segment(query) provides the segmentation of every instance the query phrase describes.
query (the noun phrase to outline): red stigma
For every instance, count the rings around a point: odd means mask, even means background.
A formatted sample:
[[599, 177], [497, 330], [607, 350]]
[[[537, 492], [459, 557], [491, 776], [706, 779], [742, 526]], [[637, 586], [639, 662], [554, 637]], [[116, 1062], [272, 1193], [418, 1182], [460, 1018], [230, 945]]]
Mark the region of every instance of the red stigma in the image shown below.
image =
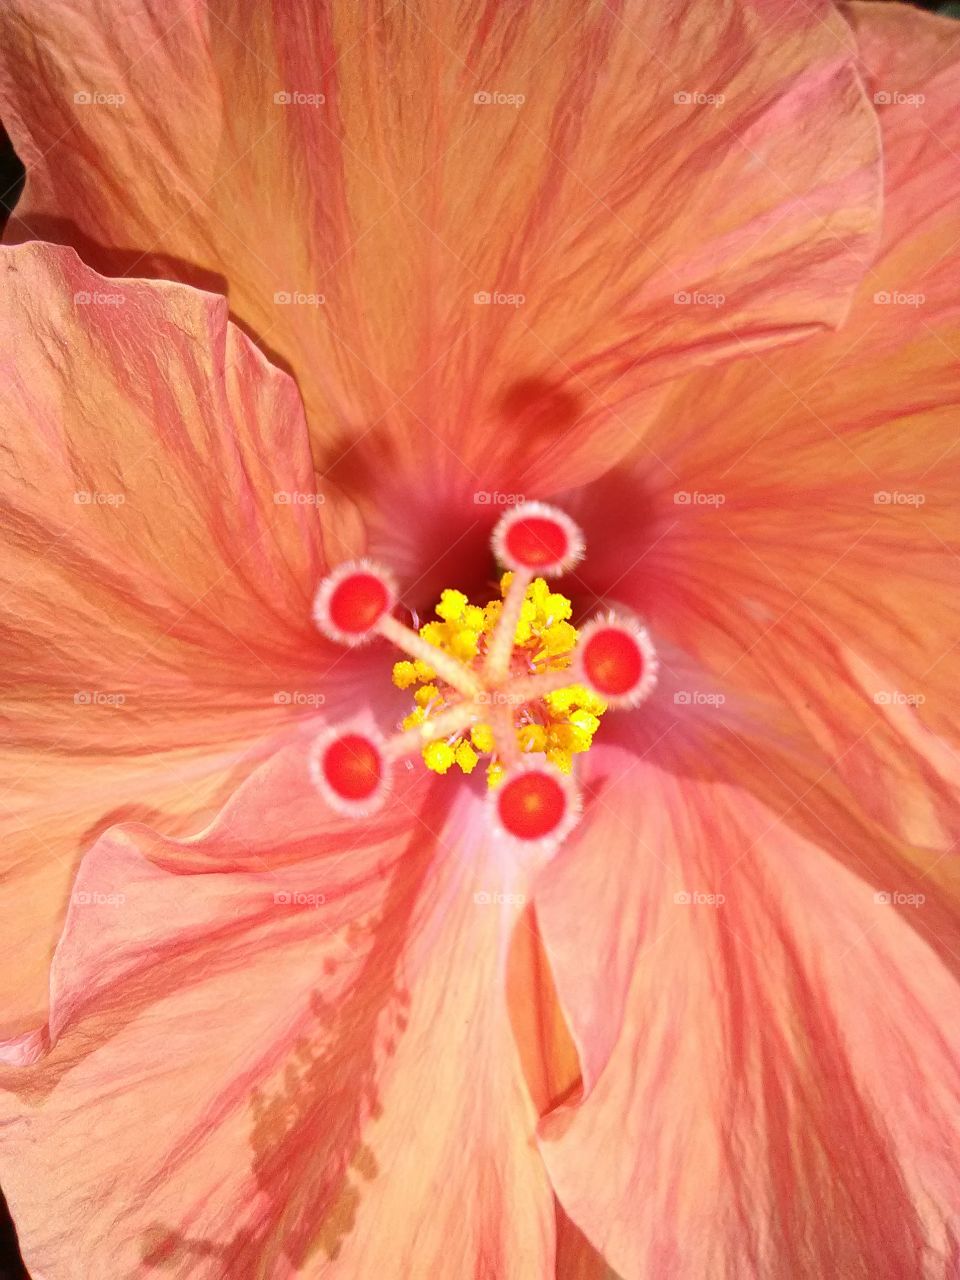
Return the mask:
[[531, 770], [504, 781], [497, 795], [497, 806], [500, 820], [506, 832], [520, 840], [538, 840], [549, 836], [559, 828], [568, 812], [569, 802], [562, 785], [547, 773]]
[[532, 569], [561, 562], [568, 556], [570, 549], [570, 540], [566, 531], [560, 523], [544, 516], [530, 516], [514, 521], [506, 531], [505, 542], [506, 549], [516, 563]]
[[372, 741], [359, 734], [347, 734], [329, 744], [323, 753], [321, 763], [323, 777], [333, 792], [345, 800], [356, 801], [366, 800], [374, 794], [382, 779], [382, 760], [380, 752]]
[[359, 635], [369, 631], [377, 622], [389, 606], [389, 592], [383, 581], [373, 574], [361, 570], [343, 579], [334, 589], [330, 598], [328, 609], [331, 623], [342, 632]]
[[600, 628], [590, 636], [583, 649], [582, 659], [584, 670], [592, 686], [599, 694], [614, 697], [630, 693], [640, 682], [644, 673], [644, 658], [640, 647], [635, 639], [625, 630], [616, 627]]

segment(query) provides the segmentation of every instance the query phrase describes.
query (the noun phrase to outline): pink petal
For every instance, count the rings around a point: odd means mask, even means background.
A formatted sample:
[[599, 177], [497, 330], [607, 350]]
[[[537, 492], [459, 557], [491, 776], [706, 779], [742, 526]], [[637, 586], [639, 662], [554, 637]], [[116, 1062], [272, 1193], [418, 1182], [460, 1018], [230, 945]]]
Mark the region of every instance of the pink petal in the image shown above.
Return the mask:
[[541, 1149], [565, 1210], [624, 1279], [707, 1275], [945, 1277], [957, 1224], [960, 1184], [952, 1154], [960, 1137], [960, 989], [924, 939], [931, 900], [906, 903], [895, 881], [880, 896], [739, 788], [699, 782], [626, 755], [607, 754], [606, 779], [598, 777], [585, 834], [548, 868], [535, 905], [563, 1004], [584, 1059], [585, 1101], [555, 1110], [543, 1121]]
[[[957, 842], [960, 698], [960, 530], [956, 513], [960, 474], [956, 424], [960, 397], [960, 137], [960, 50], [953, 22], [885, 3], [852, 9], [883, 131], [887, 183], [884, 244], [841, 331], [680, 381], [630, 472], [602, 479], [582, 500], [588, 544], [602, 548], [584, 568], [599, 596], [610, 588], [646, 613], [657, 634], [698, 657], [728, 694], [766, 702], [781, 737], [811, 765], [811, 778], [839, 774], [868, 814], [909, 843], [949, 850]], [[806, 789], [797, 762], [784, 796]]]
[[277, 754], [247, 781], [207, 833], [187, 842], [165, 839], [138, 824], [104, 834], [83, 862], [54, 967], [49, 1055], [19, 1049], [34, 1065], [4, 1074], [2, 1177], [29, 1267], [51, 1280], [71, 1280], [79, 1273], [134, 1280], [153, 1273], [211, 1280], [229, 1276], [357, 1276], [494, 1274], [519, 1280], [550, 1273], [553, 1263], [553, 1200], [534, 1141], [535, 1116], [513, 1047], [503, 981], [506, 941], [520, 907], [495, 897], [525, 892], [523, 882], [510, 882], [483, 842], [476, 799], [417, 782], [400, 786], [384, 819], [360, 824], [328, 818], [307, 781], [303, 745]]
[[136, 816], [170, 831], [196, 830], [215, 808], [232, 774], [295, 720], [318, 715], [320, 691], [335, 704], [341, 684], [326, 677], [329, 654], [310, 624], [310, 599], [324, 566], [317, 505], [277, 502], [277, 495], [317, 493], [296, 386], [227, 321], [224, 300], [176, 285], [106, 280], [83, 266], [72, 251], [33, 244], [0, 251], [5, 284], [0, 412], [5, 432], [0, 481], [5, 528], [0, 573], [5, 598], [0, 633], [8, 787], [0, 804], [4, 962], [0, 966], [0, 1029], [8, 1033], [44, 1010], [49, 962], [78, 855], [109, 822]]
[[[851, 33], [829, 4], [642, 3], [453, 6], [440, 0], [377, 12], [352, 4], [274, 6], [269, 19], [237, 5], [221, 16], [196, 0], [145, 0], [125, 8], [122, 23], [75, 0], [17, 0], [7, 8], [2, 110], [30, 172], [16, 234], [69, 240], [107, 272], [167, 274], [227, 290], [237, 318], [296, 372], [320, 458], [356, 483], [390, 451], [435, 475], [454, 465], [474, 476], [474, 489], [557, 486], [609, 465], [631, 447], [657, 388], [683, 368], [774, 346], [843, 319], [852, 289], [873, 256], [878, 217], [879, 161], [875, 124], [855, 69]], [[478, 293], [513, 298], [478, 305]], [[372, 427], [363, 448], [340, 457]], [[687, 293], [715, 301], [676, 302]]]

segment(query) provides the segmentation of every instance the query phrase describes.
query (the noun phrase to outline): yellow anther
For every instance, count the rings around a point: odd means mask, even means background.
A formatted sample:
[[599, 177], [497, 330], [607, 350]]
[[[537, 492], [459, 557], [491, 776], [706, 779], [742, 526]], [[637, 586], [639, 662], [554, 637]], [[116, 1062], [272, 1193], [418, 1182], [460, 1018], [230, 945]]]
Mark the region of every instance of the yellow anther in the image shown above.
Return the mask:
[[444, 648], [447, 634], [447, 630], [444, 624], [436, 621], [432, 621], [423, 625], [420, 629], [420, 636], [429, 643], [438, 648]]
[[546, 694], [544, 700], [552, 712], [559, 715], [569, 712], [580, 700], [578, 694], [579, 686], [571, 685], [572, 686]]
[[457, 657], [463, 660], [469, 660], [477, 655], [479, 644], [479, 637], [477, 632], [465, 627], [455, 633], [450, 643], [450, 651]]
[[478, 606], [472, 605], [468, 605], [465, 609], [463, 615], [463, 622], [466, 627], [473, 631], [480, 632], [484, 629], [485, 617], [485, 611]]
[[534, 752], [542, 752], [546, 749], [547, 739], [546, 731], [542, 725], [532, 723], [521, 726], [517, 732], [518, 741], [522, 751], [527, 753]]
[[577, 635], [576, 628], [567, 622], [558, 622], [546, 628], [541, 632], [542, 652], [550, 656], [565, 654], [571, 651], [576, 643]]
[[528, 597], [534, 604], [539, 612], [543, 612], [545, 603], [550, 594], [549, 587], [545, 579], [537, 577], [531, 584], [528, 590]]
[[427, 684], [420, 687], [414, 694], [414, 699], [418, 706], [427, 709], [432, 702], [441, 702], [441, 696], [439, 688], [433, 684]]
[[579, 690], [577, 701], [579, 706], [599, 717], [603, 715], [608, 709], [608, 705], [602, 698], [588, 690], [583, 686], [575, 686]]
[[483, 610], [484, 616], [483, 632], [492, 632], [499, 618], [502, 608], [502, 601], [496, 600], [491, 600]]
[[554, 747], [549, 749], [546, 754], [547, 760], [556, 766], [559, 770], [565, 774], [570, 774], [572, 771], [572, 757], [569, 753], [559, 748]]
[[413, 711], [404, 718], [402, 722], [402, 728], [406, 730], [417, 727], [423, 723], [426, 717], [426, 713], [422, 707], [416, 707]]
[[549, 593], [541, 608], [543, 614], [548, 624], [566, 621], [572, 616], [572, 604], [566, 597], [559, 593]]
[[468, 602], [467, 596], [458, 590], [446, 589], [441, 593], [441, 598], [435, 609], [436, 614], [447, 622], [458, 622], [462, 618]]
[[495, 741], [492, 729], [488, 724], [476, 724], [471, 728], [470, 735], [473, 744], [479, 752], [486, 754], [492, 752], [495, 747]]
[[447, 772], [455, 760], [455, 752], [447, 742], [441, 740], [429, 743], [423, 748], [422, 755], [424, 762], [430, 770], [442, 775]]
[[393, 683], [400, 689], [407, 689], [417, 682], [415, 663], [408, 661], [399, 661], [393, 665], [392, 677]]
[[497, 786], [502, 782], [505, 772], [503, 765], [498, 762], [491, 762], [487, 769], [486, 773], [488, 785], [492, 788]]
[[529, 641], [533, 634], [533, 630], [530, 622], [522, 618], [518, 622], [514, 638], [515, 645], [524, 645]]
[[550, 731], [550, 744], [570, 753], [580, 753], [589, 749], [592, 739], [592, 734], [585, 732], [570, 722], [556, 724]]
[[461, 739], [456, 745], [454, 753], [456, 763], [465, 774], [471, 774], [479, 760], [479, 756], [465, 739]]
[[513, 575], [512, 571], [507, 571], [500, 577], [500, 586], [501, 594], [505, 596], [513, 579]]
[[545, 700], [551, 709], [562, 712], [578, 707], [599, 717], [604, 714], [607, 709], [607, 705], [602, 699], [580, 684], [573, 684], [568, 687], [545, 696]]
[[600, 722], [597, 716], [583, 709], [572, 712], [569, 722], [585, 733], [592, 737], [598, 727]]
[[436, 673], [434, 669], [421, 660], [417, 660], [414, 664], [417, 680], [422, 682], [427, 681], [431, 681], [436, 677]]

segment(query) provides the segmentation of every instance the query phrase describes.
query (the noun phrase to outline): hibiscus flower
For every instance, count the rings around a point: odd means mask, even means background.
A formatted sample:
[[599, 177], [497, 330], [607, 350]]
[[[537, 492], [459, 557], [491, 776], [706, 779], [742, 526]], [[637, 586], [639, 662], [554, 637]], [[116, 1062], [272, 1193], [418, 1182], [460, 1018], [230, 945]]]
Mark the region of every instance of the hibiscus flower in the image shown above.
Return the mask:
[[[960, 243], [956, 27], [897, 6], [581, 5], [374, 7], [128, 6], [123, 15], [16, 0], [7, 10], [2, 110], [30, 173], [12, 239], [69, 241], [78, 251], [28, 243], [4, 250], [6, 357], [4, 672], [20, 781], [4, 816], [5, 1059], [0, 1176], [36, 1279], [261, 1276], [949, 1277], [957, 1264], [958, 958], [956, 867], [956, 426]], [[516, 753], [571, 772], [583, 811], [565, 839], [525, 856], [502, 809], [514, 750], [498, 716], [434, 740], [422, 724], [456, 708], [457, 681], [488, 658], [511, 608], [528, 628], [511, 651], [541, 678], [591, 680], [584, 623], [613, 609], [644, 664], [633, 710], [556, 699], [515, 729]], [[499, 521], [530, 501], [584, 545], [540, 585]], [[401, 720], [418, 749], [395, 754], [390, 788], [347, 813], [359, 745], [340, 774], [323, 753], [353, 733], [378, 779]], [[358, 646], [332, 594], [357, 565], [384, 588], [377, 640]]]

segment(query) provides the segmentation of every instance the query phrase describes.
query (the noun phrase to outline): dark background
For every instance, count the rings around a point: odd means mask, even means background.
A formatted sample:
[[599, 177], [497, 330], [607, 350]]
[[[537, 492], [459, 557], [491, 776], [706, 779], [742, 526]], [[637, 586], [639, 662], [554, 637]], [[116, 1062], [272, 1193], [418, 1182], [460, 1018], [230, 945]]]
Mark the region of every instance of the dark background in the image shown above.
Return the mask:
[[[24, 168], [12, 147], [0, 121], [0, 229], [4, 225], [9, 214], [13, 209], [22, 191], [24, 182]], [[16, 1235], [3, 1194], [0, 1190], [0, 1280], [31, 1280], [19, 1252]], [[952, 0], [948, 3], [938, 3], [934, 0], [915, 0], [917, 6], [960, 19], [960, 0]], [[56, 1213], [56, 1205], [49, 1205], [50, 1214]], [[107, 1276], [101, 1280], [113, 1280]]]

